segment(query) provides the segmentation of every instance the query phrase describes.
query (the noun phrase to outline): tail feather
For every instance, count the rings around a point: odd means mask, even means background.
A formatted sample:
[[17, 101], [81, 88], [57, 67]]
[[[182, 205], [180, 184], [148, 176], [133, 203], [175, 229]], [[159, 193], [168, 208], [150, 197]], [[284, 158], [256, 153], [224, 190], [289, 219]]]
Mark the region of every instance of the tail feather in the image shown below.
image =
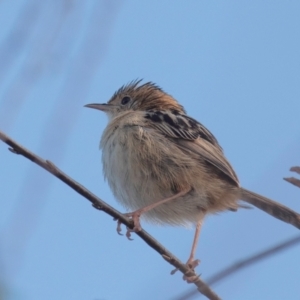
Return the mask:
[[241, 188], [241, 200], [242, 200], [253, 205], [269, 214], [274, 217], [292, 225], [300, 229], [300, 214], [299, 214], [285, 206], [277, 202], [267, 198], [248, 190]]

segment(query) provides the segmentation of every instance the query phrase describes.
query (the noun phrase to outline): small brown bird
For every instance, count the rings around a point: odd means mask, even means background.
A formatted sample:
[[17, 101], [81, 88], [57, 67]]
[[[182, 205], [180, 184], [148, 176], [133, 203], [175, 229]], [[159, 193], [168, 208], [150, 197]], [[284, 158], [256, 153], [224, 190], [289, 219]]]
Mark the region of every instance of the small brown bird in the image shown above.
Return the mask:
[[[139, 219], [141, 215], [146, 219], [159, 224], [181, 225], [196, 224], [196, 230], [191, 253], [186, 265], [193, 268], [200, 262], [194, 258], [202, 221], [206, 215], [226, 210], [237, 210], [239, 206], [238, 200], [245, 201], [259, 208], [269, 214], [285, 222], [292, 224], [298, 228], [300, 216], [288, 208], [278, 203], [240, 187], [239, 181], [232, 167], [225, 157], [222, 149], [213, 135], [200, 123], [187, 115], [183, 107], [170, 95], [166, 93], [156, 85], [150, 82], [140, 85], [140, 79], [120, 88], [106, 104], [89, 104], [85, 106], [103, 111], [109, 116], [109, 122], [102, 136], [100, 146], [102, 153], [103, 170], [114, 195], [126, 208], [135, 211], [126, 215], [132, 218], [134, 225], [133, 231], [140, 231], [141, 227]], [[130, 237], [130, 229], [126, 236]]]

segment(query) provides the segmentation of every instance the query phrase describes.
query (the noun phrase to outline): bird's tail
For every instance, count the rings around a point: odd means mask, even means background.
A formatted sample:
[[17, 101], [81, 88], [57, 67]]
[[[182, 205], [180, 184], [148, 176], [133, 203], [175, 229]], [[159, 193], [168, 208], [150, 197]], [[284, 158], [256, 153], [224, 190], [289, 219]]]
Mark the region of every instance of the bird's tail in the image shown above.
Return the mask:
[[267, 213], [272, 216], [283, 221], [292, 225], [300, 229], [300, 214], [299, 214], [285, 206], [277, 202], [267, 198], [248, 190], [241, 188], [241, 200], [242, 200], [253, 205]]

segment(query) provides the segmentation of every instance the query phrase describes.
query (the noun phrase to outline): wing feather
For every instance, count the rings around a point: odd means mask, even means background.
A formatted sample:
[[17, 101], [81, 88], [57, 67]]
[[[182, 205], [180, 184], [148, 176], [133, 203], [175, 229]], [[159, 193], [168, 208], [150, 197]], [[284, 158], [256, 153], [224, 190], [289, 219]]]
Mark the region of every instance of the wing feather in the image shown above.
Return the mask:
[[239, 186], [239, 181], [233, 169], [223, 153], [224, 152], [211, 132], [200, 123], [184, 114], [174, 113], [170, 111], [150, 111], [146, 113], [145, 117], [148, 121], [149, 126], [159, 130], [162, 134], [174, 139], [174, 142], [184, 151], [194, 156], [196, 160], [202, 161], [204, 160], [218, 169], [223, 174], [229, 178], [235, 185]]

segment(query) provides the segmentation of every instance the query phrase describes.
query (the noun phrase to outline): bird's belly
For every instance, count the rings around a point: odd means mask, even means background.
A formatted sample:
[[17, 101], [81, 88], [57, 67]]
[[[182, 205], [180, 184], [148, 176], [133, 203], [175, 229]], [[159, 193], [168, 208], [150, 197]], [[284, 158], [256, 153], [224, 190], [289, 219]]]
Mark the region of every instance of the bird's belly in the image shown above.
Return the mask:
[[197, 167], [194, 162], [190, 164], [188, 157], [184, 158], [182, 154], [176, 153], [177, 149], [172, 149], [172, 145], [166, 145], [164, 140], [161, 141], [162, 145], [156, 145], [161, 151], [157, 154], [151, 147], [157, 143], [161, 142], [156, 138], [152, 142], [151, 135], [147, 136], [147, 132], [143, 132], [136, 135], [125, 133], [120, 140], [116, 135], [111, 135], [103, 144], [102, 151], [102, 157], [104, 173], [115, 196], [119, 202], [131, 211], [144, 207], [174, 195], [184, 190], [188, 189], [189, 191], [186, 195], [158, 206], [141, 216], [151, 221], [157, 223], [165, 223], [173, 225], [187, 225], [191, 223], [195, 223], [202, 218], [207, 211], [208, 201], [209, 203], [207, 192], [205, 185], [201, 184], [192, 185], [191, 181], [201, 183], [201, 177], [197, 172]]
[[135, 210], [144, 207], [171, 195], [171, 191], [163, 191], [160, 189], [158, 179], [153, 176], [152, 169], [153, 165], [146, 167], [146, 171], [144, 166], [147, 165], [147, 162], [139, 159], [138, 162], [136, 151], [130, 147], [126, 141], [123, 143], [117, 140], [108, 152], [104, 149], [102, 151], [108, 154], [103, 156], [103, 160], [104, 172], [110, 186], [116, 198], [129, 210]]

